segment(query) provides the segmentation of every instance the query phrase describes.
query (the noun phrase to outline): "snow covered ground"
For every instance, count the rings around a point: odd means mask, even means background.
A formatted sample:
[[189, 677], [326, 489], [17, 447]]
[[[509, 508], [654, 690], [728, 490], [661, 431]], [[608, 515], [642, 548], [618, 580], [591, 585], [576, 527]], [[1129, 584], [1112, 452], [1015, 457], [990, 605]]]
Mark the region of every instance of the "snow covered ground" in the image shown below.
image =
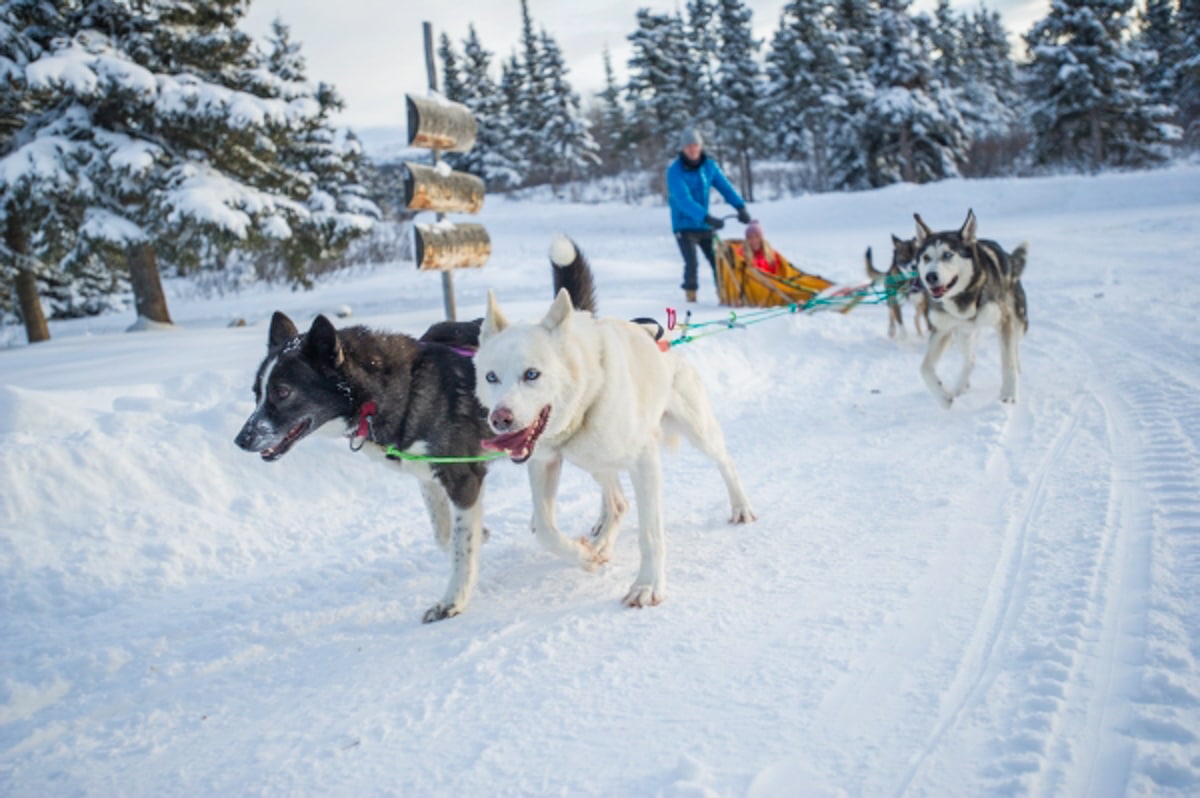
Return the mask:
[[[865, 246], [885, 260], [892, 232], [911, 236], [913, 210], [938, 229], [956, 228], [974, 207], [983, 237], [1031, 247], [1026, 281], [1032, 325], [1024, 346], [1020, 403], [1000, 405], [997, 340], [984, 336], [972, 390], [945, 412], [918, 378], [923, 341], [889, 341], [882, 307], [782, 318], [694, 341], [679, 350], [703, 372], [760, 521], [732, 529], [717, 470], [688, 447], [665, 457], [669, 600], [657, 609], [631, 611], [618, 604], [639, 560], [631, 515], [609, 566], [590, 575], [540, 550], [528, 530], [529, 498], [521, 468], [504, 462], [490, 476], [479, 590], [466, 615], [428, 626], [419, 617], [444, 589], [449, 566], [432, 539], [416, 486], [330, 436], [313, 437], [273, 465], [238, 450], [231, 441], [252, 406], [250, 387], [276, 307], [301, 320], [349, 305], [353, 322], [416, 333], [441, 316], [441, 280], [401, 262], [341, 276], [306, 294], [267, 288], [204, 301], [172, 285], [177, 332], [125, 334], [130, 315], [52, 324], [53, 341], [26, 347], [10, 327], [0, 370], [0, 795], [789, 796], [1198, 795], [1200, 778], [1200, 167], [1145, 173], [1021, 180], [959, 181], [752, 205], [777, 247], [803, 267], [844, 283], [860, 282]], [[460, 317], [478, 315], [492, 286], [512, 319], [540, 317], [550, 298], [546, 245], [555, 231], [571, 233], [594, 262], [604, 314], [659, 317], [680, 300], [678, 259], [664, 208], [491, 201], [481, 216], [494, 237], [494, 258], [482, 271], [455, 274]], [[582, 534], [592, 523], [598, 492], [588, 478], [568, 467], [560, 496], [564, 528]], [[696, 319], [723, 318], [706, 274]]]

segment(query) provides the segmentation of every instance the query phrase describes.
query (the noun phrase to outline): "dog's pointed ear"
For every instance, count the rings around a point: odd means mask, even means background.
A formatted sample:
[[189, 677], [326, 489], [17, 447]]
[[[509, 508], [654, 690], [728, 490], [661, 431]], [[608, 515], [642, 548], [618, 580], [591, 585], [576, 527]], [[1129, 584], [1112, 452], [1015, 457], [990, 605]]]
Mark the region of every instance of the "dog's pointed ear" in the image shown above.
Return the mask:
[[914, 217], [916, 224], [916, 238], [918, 245], [928, 238], [934, 234], [930, 227], [924, 222], [919, 213], [914, 213]]
[[336, 368], [341, 366], [344, 360], [344, 353], [334, 326], [324, 315], [318, 315], [314, 320], [307, 335], [306, 344], [306, 352], [314, 362]]
[[975, 244], [976, 238], [976, 218], [972, 209], [969, 209], [967, 217], [960, 231], [960, 237], [969, 245]]
[[553, 303], [541, 323], [547, 330], [554, 331], [568, 319], [574, 311], [570, 296], [566, 288], [560, 288]]
[[298, 329], [289, 317], [280, 311], [275, 311], [271, 320], [268, 338], [268, 350], [279, 349], [299, 335]]
[[493, 291], [489, 288], [487, 306], [480, 334], [480, 343], [506, 329], [510, 324], [501, 311]]

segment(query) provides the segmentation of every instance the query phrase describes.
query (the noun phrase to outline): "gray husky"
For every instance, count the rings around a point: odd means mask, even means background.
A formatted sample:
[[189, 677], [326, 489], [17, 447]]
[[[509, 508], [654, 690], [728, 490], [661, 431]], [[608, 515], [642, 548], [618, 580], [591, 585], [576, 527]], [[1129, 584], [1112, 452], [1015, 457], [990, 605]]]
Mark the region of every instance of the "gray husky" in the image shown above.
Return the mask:
[[[1028, 327], [1025, 293], [1020, 281], [1026, 264], [1028, 243], [1022, 243], [1009, 255], [996, 242], [976, 238], [976, 217], [970, 210], [960, 230], [934, 233], [917, 217], [917, 250], [915, 259], [918, 276], [929, 302], [928, 318], [932, 331], [920, 372], [929, 389], [943, 407], [949, 408], [955, 398], [967, 390], [975, 359], [975, 343], [979, 330], [986, 328], [996, 328], [1000, 339], [1002, 374], [1000, 401], [1007, 403], [1016, 402], [1020, 341]], [[937, 376], [936, 366], [953, 339], [958, 341], [963, 357], [962, 371], [954, 387], [948, 390]]]
[[[873, 265], [871, 248], [867, 248], [864, 259], [867, 276], [875, 285], [883, 284], [888, 290], [887, 303], [889, 314], [888, 335], [892, 338], [906, 338], [906, 332], [903, 322], [902, 303], [907, 300], [914, 308], [913, 327], [919, 338], [922, 334], [921, 323], [927, 312], [927, 298], [921, 289], [919, 280], [907, 278], [908, 274], [914, 271], [917, 248], [917, 239], [901, 239], [892, 234], [893, 249], [891, 263], [886, 272], [877, 271]], [[917, 216], [918, 225], [923, 225], [922, 220]], [[926, 226], [926, 234], [933, 234]]]
[[[266, 354], [254, 382], [255, 408], [236, 437], [235, 444], [269, 462], [282, 458], [296, 443], [326, 423], [338, 419], [345, 423], [352, 451], [364, 450], [417, 478], [439, 545], [451, 553], [452, 573], [444, 598], [423, 615], [426, 623], [458, 615], [467, 608], [477, 576], [478, 553], [485, 535], [482, 524], [482, 497], [486, 466], [483, 461], [435, 463], [405, 459], [395, 453], [437, 457], [477, 457], [483, 454], [480, 441], [491, 436], [486, 412], [476, 399], [472, 351], [477, 347], [481, 321], [435, 323], [420, 340], [401, 334], [377, 332], [360, 326], [337, 330], [325, 316], [318, 316], [303, 335], [286, 315], [276, 311], [270, 325]], [[593, 311], [595, 305], [591, 270], [582, 256], [554, 268], [554, 290], [564, 289], [581, 310]]]

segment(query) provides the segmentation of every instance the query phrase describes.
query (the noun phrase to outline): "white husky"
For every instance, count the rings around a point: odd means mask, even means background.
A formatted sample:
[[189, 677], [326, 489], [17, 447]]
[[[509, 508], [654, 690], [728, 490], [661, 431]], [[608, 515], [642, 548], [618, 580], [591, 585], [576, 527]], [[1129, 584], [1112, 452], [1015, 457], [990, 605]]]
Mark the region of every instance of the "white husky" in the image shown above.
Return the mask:
[[[491, 293], [476, 357], [476, 392], [498, 437], [484, 444], [509, 453], [513, 462], [529, 462], [534, 532], [544, 547], [589, 569], [607, 560], [627, 504], [620, 488], [619, 471], [628, 471], [634, 488], [639, 519], [640, 572], [622, 602], [634, 608], [656, 605], [666, 598], [660, 445], [665, 437], [681, 433], [718, 464], [732, 507], [731, 523], [746, 523], [756, 519], [728, 454], [706, 391], [696, 371], [675, 352], [661, 351], [645, 327], [632, 322], [594, 318], [591, 313], [575, 310], [566, 291], [561, 289], [545, 317], [537, 324], [508, 324]], [[571, 540], [560, 533], [555, 520], [555, 501], [563, 458], [590, 472], [603, 489], [602, 513], [589, 538]], [[550, 249], [554, 264], [565, 267], [581, 256], [568, 238], [559, 237]]]

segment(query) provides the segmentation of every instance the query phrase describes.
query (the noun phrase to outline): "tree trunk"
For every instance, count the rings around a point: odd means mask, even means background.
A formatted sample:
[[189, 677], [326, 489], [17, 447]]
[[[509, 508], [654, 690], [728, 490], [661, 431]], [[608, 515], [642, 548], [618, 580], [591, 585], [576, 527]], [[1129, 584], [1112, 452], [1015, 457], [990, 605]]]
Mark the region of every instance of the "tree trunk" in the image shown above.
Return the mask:
[[25, 325], [28, 343], [34, 343], [49, 340], [51, 336], [48, 327], [34, 273], [24, 269], [18, 269], [15, 284], [22, 315]]
[[1095, 108], [1092, 108], [1089, 113], [1089, 117], [1092, 149], [1092, 160], [1091, 171], [1095, 172], [1099, 171], [1104, 161], [1103, 133], [1101, 128], [1099, 111]]
[[164, 324], [172, 324], [169, 314], [157, 264], [156, 251], [151, 243], [134, 244], [127, 253], [131, 284], [134, 295], [137, 315], [149, 321]]
[[743, 199], [747, 202], [755, 202], [753, 194], [753, 182], [751, 170], [751, 160], [748, 151], [743, 149], [740, 154], [743, 194]]
[[51, 339], [34, 273], [21, 265], [20, 256], [29, 256], [28, 237], [16, 213], [9, 213], [4, 230], [5, 245], [17, 256], [15, 286], [23, 319], [25, 324], [28, 342], [32, 344]]
[[910, 129], [906, 125], [900, 128], [900, 143], [901, 173], [903, 181], [909, 183], [917, 183], [913, 160], [912, 140]]

